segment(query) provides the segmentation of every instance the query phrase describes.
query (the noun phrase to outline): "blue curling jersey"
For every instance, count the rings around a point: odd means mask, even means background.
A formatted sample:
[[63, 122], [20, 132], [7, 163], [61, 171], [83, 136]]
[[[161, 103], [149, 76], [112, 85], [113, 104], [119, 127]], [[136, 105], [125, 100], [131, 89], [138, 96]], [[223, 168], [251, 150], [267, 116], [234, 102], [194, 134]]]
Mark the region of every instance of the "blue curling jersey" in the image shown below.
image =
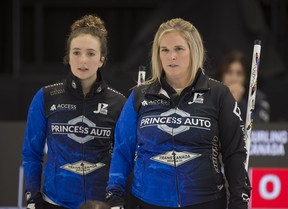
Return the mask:
[[225, 167], [225, 174], [228, 182], [230, 195], [228, 209], [245, 209], [250, 196], [250, 184], [244, 164], [246, 157], [246, 151], [243, 136], [243, 120], [238, 106], [228, 88], [219, 82], [207, 77], [200, 69], [192, 85], [184, 89], [178, 98], [171, 90], [163, 78], [161, 81], [137, 87], [131, 93], [123, 109], [116, 126], [115, 137], [115, 143], [107, 190], [116, 195], [123, 196], [128, 177], [133, 170], [133, 177], [131, 191], [133, 195], [147, 203], [154, 205], [166, 207], [182, 207], [211, 201], [223, 197], [226, 193], [224, 179], [220, 161], [220, 154]]
[[[67, 208], [78, 209], [81, 204], [87, 200], [105, 200], [105, 189], [107, 185], [112, 150], [114, 143], [114, 128], [123, 106], [126, 100], [123, 95], [106, 85], [98, 71], [97, 81], [86, 96], [83, 96], [80, 80], [71, 74], [66, 80], [41, 88], [34, 97], [30, 105], [24, 142], [22, 152], [26, 186], [26, 191], [34, 194], [42, 189], [41, 183], [43, 180], [43, 194], [45, 200]], [[42, 174], [43, 150], [46, 143], [48, 148], [47, 153], [47, 160], [45, 160], [44, 179], [41, 179]]]

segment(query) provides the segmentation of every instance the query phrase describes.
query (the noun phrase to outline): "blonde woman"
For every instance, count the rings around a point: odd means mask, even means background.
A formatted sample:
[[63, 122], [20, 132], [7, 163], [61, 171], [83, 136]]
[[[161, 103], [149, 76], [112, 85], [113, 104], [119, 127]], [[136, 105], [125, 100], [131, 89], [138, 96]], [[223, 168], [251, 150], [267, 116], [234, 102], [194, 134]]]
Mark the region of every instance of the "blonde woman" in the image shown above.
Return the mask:
[[246, 154], [243, 138], [243, 122], [237, 104], [227, 87], [216, 81], [211, 79], [204, 74], [203, 67], [205, 52], [199, 32], [191, 23], [180, 18], [175, 18], [161, 24], [155, 36], [152, 49], [152, 77], [145, 84], [134, 89], [124, 106], [116, 126], [115, 142], [107, 189], [107, 201], [112, 206], [122, 207], [125, 203], [123, 199], [128, 175], [133, 172], [131, 192], [134, 197], [133, 202], [139, 207], [143, 209], [181, 208], [190, 209], [227, 209], [227, 196], [219, 157], [221, 153], [225, 168], [225, 172], [229, 185], [229, 209], [247, 209], [250, 195], [250, 189], [249, 182], [244, 165]]

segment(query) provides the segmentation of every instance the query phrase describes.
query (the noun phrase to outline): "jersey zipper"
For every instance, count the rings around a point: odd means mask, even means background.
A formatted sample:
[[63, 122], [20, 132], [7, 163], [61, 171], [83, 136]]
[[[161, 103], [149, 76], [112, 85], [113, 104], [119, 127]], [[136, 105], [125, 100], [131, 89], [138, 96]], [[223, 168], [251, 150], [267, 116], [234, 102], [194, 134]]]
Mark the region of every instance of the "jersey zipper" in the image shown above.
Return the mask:
[[[175, 173], [176, 190], [177, 194], [177, 206], [180, 207], [181, 207], [181, 200], [179, 188], [179, 182], [177, 168], [176, 156], [175, 149], [172, 154], [173, 156], [174, 167]], [[175, 111], [176, 114], [179, 108], [178, 108], [181, 103], [184, 97], [185, 98], [189, 92], [187, 92], [182, 96], [181, 96], [177, 105], [175, 105], [175, 103], [171, 100], [170, 100], [174, 107]], [[176, 149], [176, 144], [174, 136], [173, 137], [173, 144]], [[194, 93], [194, 88], [192, 88], [192, 93]], [[173, 130], [174, 132], [174, 127]]]
[[174, 150], [172, 154], [173, 156], [174, 165], [175, 175], [176, 188], [177, 196], [177, 203], [178, 207], [181, 207], [180, 195], [179, 188], [179, 184], [178, 186], [179, 182], [177, 172], [177, 167], [176, 158], [176, 154]]
[[[82, 171], [83, 183], [83, 191], [84, 189], [83, 194], [84, 201], [85, 203], [87, 199], [86, 192], [86, 177], [85, 173], [84, 156], [85, 152], [84, 148], [84, 144], [82, 140], [81, 142], [81, 157], [82, 155], [81, 159], [82, 163], [81, 164]], [[86, 112], [85, 113], [86, 105], [86, 96], [83, 97], [83, 101], [82, 118], [82, 124], [84, 124], [84, 119]]]
[[[181, 207], [180, 191], [179, 190], [179, 182], [177, 168], [176, 155], [175, 151], [176, 153], [176, 144], [175, 139], [173, 134], [173, 144], [175, 149], [174, 150], [172, 154], [173, 155], [173, 159], [175, 174], [176, 191], [177, 195], [177, 206], [180, 207]], [[176, 105], [175, 109], [175, 113], [176, 113], [178, 108]], [[172, 130], [173, 133], [174, 129], [174, 127]]]
[[[175, 182], [176, 186], [177, 200], [177, 207], [181, 207], [180, 195], [179, 188], [179, 182], [177, 173], [177, 169], [176, 156], [175, 150], [174, 149], [172, 154], [173, 156], [173, 161], [175, 173]], [[154, 96], [167, 100], [169, 100], [171, 102], [172, 106], [172, 109], [174, 106], [175, 112], [176, 114], [178, 107], [179, 106], [175, 105], [175, 104], [171, 98], [167, 98], [166, 96], [153, 93], [150, 93], [146, 95]], [[176, 147], [176, 142], [175, 144], [174, 136], [173, 138], [173, 146]], [[172, 129], [172, 133], [173, 131], [175, 129]], [[180, 101], [179, 102], [180, 104]]]

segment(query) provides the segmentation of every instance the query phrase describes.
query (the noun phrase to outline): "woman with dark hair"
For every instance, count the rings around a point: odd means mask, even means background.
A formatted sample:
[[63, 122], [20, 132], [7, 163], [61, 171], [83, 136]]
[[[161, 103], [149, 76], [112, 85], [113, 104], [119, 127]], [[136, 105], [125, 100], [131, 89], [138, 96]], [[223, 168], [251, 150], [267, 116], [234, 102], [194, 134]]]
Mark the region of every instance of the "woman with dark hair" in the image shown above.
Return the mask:
[[[234, 50], [227, 53], [221, 58], [216, 76], [216, 79], [222, 82], [229, 87], [230, 90], [235, 99], [239, 103], [239, 107], [241, 111], [241, 114], [244, 120], [246, 119], [246, 115], [249, 85], [249, 70], [247, 60], [243, 52], [236, 50]], [[257, 89], [256, 95], [255, 108], [253, 114], [253, 122], [270, 122], [270, 106], [265, 94], [259, 89]]]
[[[85, 15], [73, 23], [67, 41], [67, 53], [64, 59], [65, 63], [69, 65], [71, 71], [66, 79], [39, 89], [32, 101], [29, 110], [26, 130], [22, 152], [26, 186], [27, 209], [59, 209], [63, 208], [78, 209], [80, 205], [87, 200], [105, 200], [105, 193], [114, 141], [114, 128], [126, 99], [123, 95], [108, 86], [101, 76], [100, 69], [106, 61], [107, 53], [107, 33], [104, 23], [97, 15]], [[47, 159], [45, 166], [43, 186], [41, 178], [45, 142], [48, 146]]]

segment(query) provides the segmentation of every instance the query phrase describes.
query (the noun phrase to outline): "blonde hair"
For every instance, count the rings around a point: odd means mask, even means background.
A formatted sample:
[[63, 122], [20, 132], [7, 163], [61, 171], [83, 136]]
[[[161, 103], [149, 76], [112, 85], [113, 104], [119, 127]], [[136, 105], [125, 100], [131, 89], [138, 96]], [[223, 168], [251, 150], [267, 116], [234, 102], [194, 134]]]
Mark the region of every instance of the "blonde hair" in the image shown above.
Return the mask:
[[64, 64], [68, 64], [69, 62], [69, 55], [71, 42], [72, 40], [80, 35], [85, 34], [89, 34], [95, 37], [98, 37], [100, 41], [101, 49], [101, 59], [104, 63], [106, 60], [108, 52], [107, 41], [107, 39], [108, 33], [105, 27], [104, 21], [99, 17], [95, 15], [85, 15], [79, 19], [74, 22], [71, 26], [71, 31], [67, 39], [66, 48], [66, 54], [64, 57]]
[[163, 67], [160, 60], [159, 51], [160, 46], [159, 46], [161, 38], [167, 33], [176, 31], [186, 40], [190, 50], [191, 62], [189, 77], [190, 77], [188, 84], [192, 84], [198, 69], [203, 70], [203, 65], [205, 58], [205, 51], [202, 40], [201, 36], [196, 28], [189, 22], [180, 18], [173, 18], [161, 24], [158, 29], [154, 37], [152, 48], [151, 57], [151, 66], [152, 70], [151, 77], [146, 83], [151, 83], [156, 81], [160, 81], [161, 76], [163, 72]]

